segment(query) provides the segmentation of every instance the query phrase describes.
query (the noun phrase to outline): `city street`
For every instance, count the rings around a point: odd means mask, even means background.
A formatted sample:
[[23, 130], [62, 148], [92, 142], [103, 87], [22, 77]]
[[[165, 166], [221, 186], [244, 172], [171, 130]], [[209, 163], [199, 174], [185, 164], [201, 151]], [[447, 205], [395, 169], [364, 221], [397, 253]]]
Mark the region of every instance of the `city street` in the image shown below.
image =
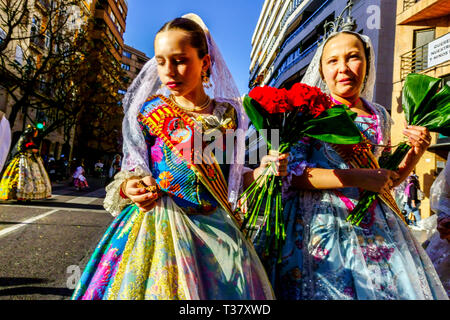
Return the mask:
[[110, 214], [105, 211], [102, 205], [105, 192], [101, 181], [92, 178], [88, 179], [91, 189], [86, 191], [76, 191], [74, 187], [67, 184], [54, 184], [53, 189], [53, 194], [51, 199], [44, 201], [36, 201], [20, 204], [14, 201], [0, 203], [0, 300], [57, 300], [70, 299], [73, 288], [98, 242], [113, 218]]

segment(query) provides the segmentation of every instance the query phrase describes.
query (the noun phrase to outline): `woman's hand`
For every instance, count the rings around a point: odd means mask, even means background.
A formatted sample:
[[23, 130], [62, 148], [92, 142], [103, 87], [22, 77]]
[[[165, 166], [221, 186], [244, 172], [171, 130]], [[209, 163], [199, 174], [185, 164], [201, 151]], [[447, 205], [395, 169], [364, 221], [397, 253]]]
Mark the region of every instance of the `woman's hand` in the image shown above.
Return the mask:
[[139, 181], [141, 180], [148, 186], [154, 186], [158, 187], [155, 179], [151, 176], [147, 176], [141, 179], [136, 178], [128, 180], [127, 181], [123, 188], [123, 191], [126, 196], [137, 205], [139, 209], [146, 212], [152, 210], [156, 205], [156, 201], [159, 197], [158, 192], [150, 192], [143, 188], [139, 186]]
[[420, 158], [430, 145], [431, 143], [431, 136], [427, 128], [419, 126], [408, 126], [403, 130], [403, 134], [408, 137], [408, 141], [411, 145], [411, 151], [410, 149], [411, 156], [415, 156]]
[[425, 152], [431, 143], [431, 136], [427, 128], [419, 126], [407, 126], [403, 131], [404, 135], [408, 137], [408, 141], [411, 145], [411, 149], [405, 157], [404, 161], [400, 164], [398, 172], [400, 176], [395, 186], [397, 186], [401, 183], [408, 177], [419, 161], [422, 156]]
[[[289, 152], [284, 154], [277, 155], [271, 154], [264, 156], [261, 160], [260, 166], [254, 170], [254, 177], [255, 181], [260, 175], [264, 174], [268, 175], [283, 176], [287, 176], [287, 169]], [[265, 173], [266, 168], [269, 167], [271, 168]]]
[[388, 192], [394, 187], [399, 176], [396, 172], [390, 170], [379, 168], [381, 169], [351, 169], [348, 171], [352, 173], [352, 180], [351, 185], [370, 191], [377, 192], [377, 193]]

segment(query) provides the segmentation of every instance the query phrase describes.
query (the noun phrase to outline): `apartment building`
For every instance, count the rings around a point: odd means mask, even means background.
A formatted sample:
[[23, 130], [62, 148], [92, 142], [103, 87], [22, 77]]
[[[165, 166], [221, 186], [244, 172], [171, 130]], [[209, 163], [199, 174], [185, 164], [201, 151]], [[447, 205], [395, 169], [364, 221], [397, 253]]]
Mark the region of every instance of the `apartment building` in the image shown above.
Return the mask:
[[[395, 145], [403, 139], [402, 131], [404, 127], [404, 114], [401, 107], [401, 96], [405, 78], [410, 73], [419, 73], [442, 79], [442, 83], [450, 84], [450, 1], [446, 0], [398, 0], [396, 11], [396, 30], [393, 74], [392, 117], [395, 123], [392, 129], [392, 141]], [[428, 198], [431, 186], [437, 175], [445, 166], [448, 153], [450, 149], [450, 138], [432, 132], [432, 144], [416, 167], [416, 173], [419, 177], [420, 185], [426, 196], [420, 207], [422, 218], [426, 218], [432, 214]]]
[[[150, 58], [144, 53], [132, 47], [125, 44], [122, 57], [122, 63], [121, 68], [126, 71], [127, 83], [129, 86], [137, 76], [145, 64]], [[120, 91], [121, 95], [126, 93], [126, 87]]]
[[91, 0], [92, 11], [95, 19], [93, 31], [93, 38], [98, 40], [106, 37], [109, 41], [113, 49], [111, 51], [117, 61], [121, 61], [122, 53], [124, 46], [124, 41], [123, 37], [126, 26], [126, 20], [128, 8], [127, 0]]

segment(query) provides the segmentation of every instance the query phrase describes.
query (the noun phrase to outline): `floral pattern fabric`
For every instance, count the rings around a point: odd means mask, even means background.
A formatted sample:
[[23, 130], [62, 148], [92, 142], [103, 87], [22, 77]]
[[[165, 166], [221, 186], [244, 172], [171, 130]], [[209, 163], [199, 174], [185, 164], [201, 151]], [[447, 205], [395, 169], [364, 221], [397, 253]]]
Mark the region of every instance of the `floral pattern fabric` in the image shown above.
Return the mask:
[[[360, 192], [357, 188], [347, 188], [331, 190], [305, 190], [295, 191], [291, 188], [287, 194], [288, 198], [284, 204], [284, 215], [287, 236], [282, 251], [281, 263], [277, 263], [277, 257], [263, 249], [266, 238], [263, 227], [261, 237], [255, 241], [255, 246], [265, 266], [278, 299], [307, 300], [335, 299], [339, 300], [356, 299], [362, 300], [385, 299], [448, 299], [432, 264], [426, 253], [403, 222], [383, 203], [376, 203], [359, 227], [346, 222], [347, 215], [357, 202]], [[347, 165], [329, 144], [307, 138], [301, 140], [290, 152], [288, 170], [299, 176], [305, 167], [316, 167], [330, 169], [348, 169]], [[378, 126], [386, 120], [377, 118], [383, 112], [376, 115], [356, 118], [356, 124], [362, 133], [376, 145], [383, 131]]]

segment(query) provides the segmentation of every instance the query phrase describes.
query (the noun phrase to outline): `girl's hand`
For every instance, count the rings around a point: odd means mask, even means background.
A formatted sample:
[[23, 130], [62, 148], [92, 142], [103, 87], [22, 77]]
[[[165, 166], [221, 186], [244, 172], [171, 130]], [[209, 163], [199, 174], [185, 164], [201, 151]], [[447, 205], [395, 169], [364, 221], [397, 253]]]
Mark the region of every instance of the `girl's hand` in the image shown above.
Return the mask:
[[139, 180], [138, 178], [128, 180], [125, 185], [123, 191], [127, 197], [131, 200], [137, 205], [139, 209], [145, 212], [152, 210], [156, 205], [156, 201], [159, 197], [158, 191], [150, 192], [143, 188], [139, 186], [139, 181], [142, 180], [147, 186], [154, 187], [158, 188], [156, 181], [153, 177], [147, 176]]
[[365, 190], [367, 190], [379, 193], [385, 192], [389, 192], [395, 185], [398, 178], [399, 180], [399, 175], [395, 172], [390, 170], [379, 168], [381, 169], [351, 169], [353, 172], [354, 185]]
[[267, 155], [262, 158], [260, 166], [254, 171], [255, 180], [261, 175], [263, 174], [267, 167], [271, 167], [265, 174], [269, 175], [282, 176], [287, 176], [287, 169], [289, 152], [284, 154], [276, 155], [271, 154]]
[[408, 137], [408, 142], [412, 145], [412, 149], [410, 150], [411, 156], [421, 157], [423, 154], [431, 144], [431, 136], [427, 128], [419, 126], [413, 126], [409, 125], [403, 130], [403, 134]]

